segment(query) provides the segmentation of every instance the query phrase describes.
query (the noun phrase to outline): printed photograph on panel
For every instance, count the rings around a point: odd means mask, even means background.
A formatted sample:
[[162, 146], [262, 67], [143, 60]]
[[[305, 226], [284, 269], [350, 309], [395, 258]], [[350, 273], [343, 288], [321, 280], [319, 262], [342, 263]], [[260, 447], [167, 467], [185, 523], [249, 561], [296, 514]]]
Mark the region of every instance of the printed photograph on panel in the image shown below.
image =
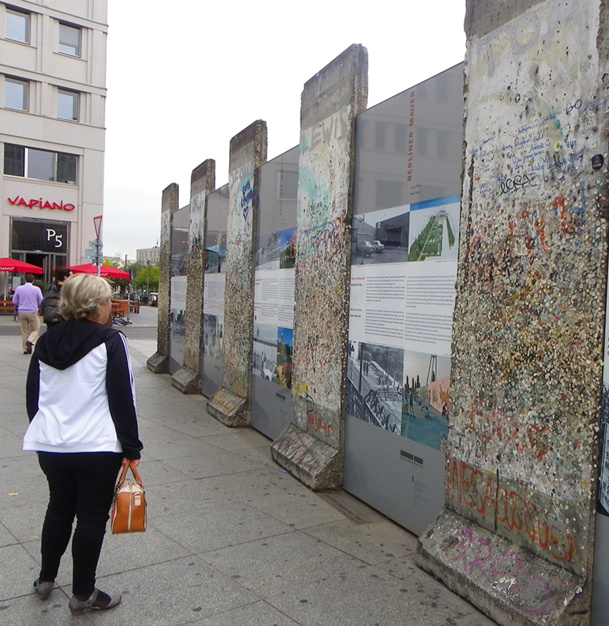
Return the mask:
[[349, 341], [347, 404], [347, 412], [355, 417], [394, 433], [401, 434], [403, 392], [404, 350], [370, 343]]
[[204, 314], [203, 319], [203, 353], [213, 357], [218, 357], [222, 356], [222, 324], [219, 323], [217, 315]]
[[221, 273], [222, 271], [224, 261], [226, 257], [226, 248], [223, 244], [219, 244], [205, 249], [205, 255], [204, 259], [205, 263], [205, 273]]
[[361, 214], [354, 215], [352, 229], [352, 264], [389, 263], [404, 262], [408, 260], [408, 254], [410, 223], [410, 217], [408, 205]]
[[293, 268], [295, 264], [296, 238], [296, 228], [291, 228], [281, 231], [280, 236], [280, 263], [279, 268], [284, 269]]
[[460, 206], [458, 201], [446, 204], [438, 204], [434, 202], [411, 205], [410, 222], [410, 235], [408, 261], [413, 262], [424, 261], [428, 259], [441, 260], [456, 260], [458, 251], [458, 235]]
[[289, 328], [278, 327], [277, 332], [277, 364], [276, 371], [278, 382], [284, 387], [291, 389], [292, 385], [292, 364], [293, 342], [293, 330]]
[[253, 369], [253, 374], [270, 381], [277, 382], [276, 376], [277, 358], [277, 327], [273, 325], [254, 323], [253, 360], [252, 359]]
[[603, 388], [602, 401], [601, 428], [601, 434], [600, 438], [601, 446], [601, 461], [599, 469], [599, 484], [598, 493], [597, 512], [609, 517], [609, 389], [605, 383]]
[[257, 245], [255, 260], [256, 269], [277, 269], [279, 265], [280, 250], [281, 246], [279, 232], [274, 232], [267, 235], [262, 235], [258, 236], [256, 241]]
[[451, 358], [430, 354], [406, 351], [404, 357], [404, 370], [403, 397], [401, 423], [401, 434], [407, 438], [440, 451], [442, 441], [446, 439], [448, 434], [450, 370], [451, 366]]

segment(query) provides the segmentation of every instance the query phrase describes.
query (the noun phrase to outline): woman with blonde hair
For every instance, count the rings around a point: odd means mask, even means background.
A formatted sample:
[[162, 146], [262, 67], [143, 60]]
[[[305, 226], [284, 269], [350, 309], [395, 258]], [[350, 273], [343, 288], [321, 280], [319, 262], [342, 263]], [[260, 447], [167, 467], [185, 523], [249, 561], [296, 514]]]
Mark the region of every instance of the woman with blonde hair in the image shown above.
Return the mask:
[[42, 568], [34, 585], [40, 598], [46, 600], [53, 589], [61, 559], [69, 543], [74, 517], [77, 521], [72, 541], [73, 583], [69, 607], [73, 614], [80, 614], [86, 609], [106, 610], [115, 607], [122, 599], [120, 595], [109, 595], [95, 588], [95, 577], [118, 471], [129, 459], [138, 461], [142, 447], [138, 434], [133, 379], [126, 338], [121, 332], [106, 325], [111, 313], [111, 289], [106, 280], [96, 275], [76, 274], [66, 279], [62, 287], [59, 306], [64, 322], [49, 329], [37, 341], [28, 373], [26, 389], [27, 407], [30, 424], [25, 435], [23, 449], [37, 452], [40, 465], [48, 480], [50, 497], [42, 531]]

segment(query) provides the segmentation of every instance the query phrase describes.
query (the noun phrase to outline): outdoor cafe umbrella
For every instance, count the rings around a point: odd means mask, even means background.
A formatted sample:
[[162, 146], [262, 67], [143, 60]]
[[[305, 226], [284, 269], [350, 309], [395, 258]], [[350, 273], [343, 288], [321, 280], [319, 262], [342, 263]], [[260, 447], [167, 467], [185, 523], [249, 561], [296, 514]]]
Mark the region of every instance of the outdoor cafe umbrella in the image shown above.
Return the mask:
[[[99, 275], [106, 278], [123, 279], [129, 279], [131, 275], [127, 272], [107, 265], [99, 265]], [[83, 273], [98, 274], [98, 266], [91, 264], [85, 264], [77, 266], [69, 266], [73, 273]]]
[[[14, 273], [18, 273], [22, 272], [34, 274], [43, 274], [43, 269], [37, 266], [21, 261], [9, 258], [0, 258], [0, 271]], [[6, 284], [5, 282], [4, 293], [4, 300], [7, 297]]]
[[8, 258], [0, 258], [0, 271], [13, 272], [13, 273], [22, 272], [36, 274], [43, 274], [43, 268], [26, 262]]

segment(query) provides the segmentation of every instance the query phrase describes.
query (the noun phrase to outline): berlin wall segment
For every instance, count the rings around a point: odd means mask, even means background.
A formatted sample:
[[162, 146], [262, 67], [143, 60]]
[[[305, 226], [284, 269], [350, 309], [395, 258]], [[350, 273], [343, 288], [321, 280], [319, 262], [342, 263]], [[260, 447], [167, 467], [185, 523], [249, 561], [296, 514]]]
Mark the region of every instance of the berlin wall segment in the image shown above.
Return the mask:
[[[255, 213], [258, 207], [257, 189], [258, 169], [267, 160], [267, 130], [265, 122], [258, 120], [230, 140], [229, 205], [227, 233], [226, 282], [224, 322], [224, 357], [223, 388], [208, 403], [208, 409], [215, 418], [230, 426], [249, 423], [249, 403], [251, 379], [251, 361], [253, 334], [254, 278], [254, 235]], [[225, 410], [228, 402], [231, 408], [228, 414]]]
[[170, 323], [171, 301], [171, 242], [173, 219], [173, 214], [179, 209], [179, 187], [176, 183], [172, 183], [162, 191], [161, 223], [160, 236], [159, 267], [159, 284], [157, 342], [157, 352], [147, 360], [147, 367], [155, 373], [169, 373]]
[[[453, 332], [452, 421], [448, 440], [445, 509], [419, 541], [419, 562], [502, 624], [588, 624], [590, 619], [599, 426], [602, 389], [603, 341], [607, 275], [607, 221], [603, 198], [607, 197], [607, 86], [602, 82], [607, 63], [607, 33], [600, 21], [607, 8], [605, 1], [583, 0], [504, 3], [467, 0], [467, 35], [464, 166], [459, 267]], [[524, 593], [523, 580], [537, 592]]]
[[172, 377], [172, 385], [184, 393], [199, 393], [201, 385], [201, 362], [204, 290], [204, 242], [206, 218], [206, 205], [207, 197], [215, 189], [215, 160], [208, 159], [195, 168], [191, 174], [189, 229], [188, 273], [186, 295], [184, 358], [183, 366]]
[[301, 104], [301, 130], [297, 208], [294, 325], [294, 375], [292, 387], [293, 424], [278, 438], [272, 448], [273, 458], [311, 487], [317, 489], [337, 487], [342, 484], [343, 468], [344, 418], [348, 320], [348, 306], [355, 133], [355, 116], [367, 107], [367, 51], [359, 44], [349, 48], [305, 84]]

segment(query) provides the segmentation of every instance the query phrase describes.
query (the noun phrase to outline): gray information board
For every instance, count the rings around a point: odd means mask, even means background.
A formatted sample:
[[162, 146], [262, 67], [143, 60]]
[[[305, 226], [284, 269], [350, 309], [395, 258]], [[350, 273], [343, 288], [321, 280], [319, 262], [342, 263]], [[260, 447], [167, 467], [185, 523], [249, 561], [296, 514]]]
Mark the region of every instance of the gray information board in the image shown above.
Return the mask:
[[298, 181], [298, 148], [296, 147], [260, 167], [260, 198], [256, 229], [255, 279], [251, 422], [252, 426], [270, 438], [274, 439], [289, 425], [291, 418], [291, 401], [294, 293], [294, 273], [296, 225], [296, 205]]
[[207, 199], [205, 238], [205, 254], [204, 301], [203, 342], [201, 370], [201, 392], [210, 399], [222, 385], [223, 363], [222, 341], [224, 322], [224, 304], [225, 284], [224, 263], [226, 256], [226, 238], [229, 195], [229, 188], [227, 183], [210, 194]]
[[414, 532], [420, 533], [441, 509], [444, 498], [444, 455], [441, 448], [448, 431], [450, 404], [451, 337], [458, 249], [462, 152], [463, 94], [463, 64], [460, 64], [358, 115], [356, 125], [356, 174], [352, 239], [352, 258], [344, 488]]
[[186, 294], [188, 266], [189, 226], [190, 208], [188, 204], [174, 213], [171, 237], [171, 307], [169, 324], [170, 328], [169, 370], [172, 375], [182, 367], [184, 355]]

